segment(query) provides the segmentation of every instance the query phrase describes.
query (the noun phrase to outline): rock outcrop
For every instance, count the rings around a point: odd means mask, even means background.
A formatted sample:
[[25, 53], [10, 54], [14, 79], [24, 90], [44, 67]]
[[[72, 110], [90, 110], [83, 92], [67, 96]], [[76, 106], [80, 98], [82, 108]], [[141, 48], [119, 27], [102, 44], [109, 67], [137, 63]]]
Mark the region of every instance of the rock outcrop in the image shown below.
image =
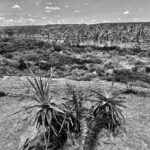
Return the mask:
[[85, 24], [80, 25], [74, 24], [76, 25], [55, 25], [37, 26], [33, 26], [11, 27], [1, 27], [0, 32], [0, 36], [1, 38], [10, 37], [14, 37], [19, 39], [24, 38], [28, 38], [51, 42], [58, 43], [63, 43], [71, 45], [89, 46], [106, 47], [118, 47], [124, 49], [122, 48], [149, 49], [150, 47], [150, 23], [104, 23], [106, 24], [85, 25]]

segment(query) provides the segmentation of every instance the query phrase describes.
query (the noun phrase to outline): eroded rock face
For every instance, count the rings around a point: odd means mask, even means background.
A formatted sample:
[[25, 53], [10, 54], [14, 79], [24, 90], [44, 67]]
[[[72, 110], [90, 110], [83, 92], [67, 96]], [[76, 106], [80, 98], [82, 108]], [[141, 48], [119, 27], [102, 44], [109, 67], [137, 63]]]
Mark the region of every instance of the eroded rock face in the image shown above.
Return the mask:
[[33, 39], [51, 42], [54, 43], [63, 43], [71, 45], [91, 46], [104, 47], [118, 47], [124, 49], [122, 48], [141, 49], [149, 49], [150, 45], [150, 23], [115, 23], [109, 24], [105, 23], [107, 24], [84, 25], [57, 25], [39, 26], [13, 27], [5, 27], [1, 28], [0, 33], [0, 37], [2, 38], [13, 37], [19, 39]]

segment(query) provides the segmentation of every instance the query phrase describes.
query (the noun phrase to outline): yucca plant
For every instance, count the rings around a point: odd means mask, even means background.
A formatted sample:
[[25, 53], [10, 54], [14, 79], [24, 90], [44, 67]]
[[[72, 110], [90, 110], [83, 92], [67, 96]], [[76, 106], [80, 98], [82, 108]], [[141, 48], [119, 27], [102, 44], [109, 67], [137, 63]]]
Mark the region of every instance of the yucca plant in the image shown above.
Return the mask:
[[[31, 70], [30, 70], [32, 74], [32, 78], [27, 77], [27, 79], [31, 86], [33, 90], [34, 98], [37, 104], [30, 106], [28, 106], [21, 110], [9, 116], [11, 116], [21, 112], [22, 111], [31, 109], [36, 108], [38, 108], [38, 110], [35, 114], [33, 118], [35, 118], [35, 119], [31, 121], [33, 122], [39, 132], [39, 134], [33, 139], [27, 139], [27, 140], [21, 148], [23, 150], [29, 150], [34, 147], [36, 150], [40, 150], [57, 149], [63, 146], [67, 139], [68, 134], [72, 132], [77, 132], [81, 129], [77, 129], [81, 126], [79, 126], [79, 122], [74, 115], [62, 107], [59, 106], [52, 102], [53, 97], [52, 97], [50, 92], [51, 84], [51, 76], [48, 78], [36, 77]], [[36, 142], [37, 140], [38, 138], [38, 143]]]
[[50, 94], [50, 87], [51, 77], [47, 79], [43, 80], [40, 76], [38, 79], [34, 76], [33, 77], [33, 82], [31, 79], [27, 78], [31, 86], [33, 87], [34, 91], [35, 101], [40, 105], [37, 105], [39, 109], [37, 113], [36, 112], [35, 123], [38, 130], [41, 127], [46, 130], [45, 131], [44, 137], [45, 147], [46, 149], [52, 147], [56, 149], [62, 146], [66, 140], [67, 138], [67, 134], [71, 132], [76, 132], [78, 131], [79, 123], [75, 116], [65, 109], [61, 108], [54, 103], [52, 102], [52, 98]]
[[103, 127], [109, 129], [109, 130], [114, 132], [115, 128], [119, 127], [122, 123], [123, 122], [125, 122], [125, 118], [120, 107], [122, 107], [126, 108], [126, 107], [123, 103], [126, 101], [122, 100], [116, 100], [116, 99], [122, 92], [121, 92], [114, 94], [112, 93], [113, 87], [113, 83], [112, 86], [110, 90], [108, 91], [104, 90], [103, 92], [99, 92], [92, 90], [91, 91], [96, 94], [96, 96], [98, 99], [99, 100], [95, 103], [93, 109], [92, 107], [93, 114], [95, 118], [99, 118]]
[[110, 90], [108, 91], [104, 90], [102, 93], [102, 91], [98, 92], [94, 90], [91, 90], [92, 92], [96, 94], [96, 96], [97, 100], [91, 100], [93, 103], [93, 101], [96, 103], [91, 107], [90, 111], [93, 115], [89, 121], [88, 119], [88, 128], [87, 135], [85, 139], [84, 146], [83, 150], [89, 150], [93, 149], [95, 142], [96, 139], [98, 134], [103, 128], [107, 129], [112, 132], [115, 133], [115, 129], [120, 127], [120, 126], [125, 119], [121, 109], [118, 107], [122, 107], [126, 108], [126, 106], [122, 104], [126, 101], [120, 100], [116, 100], [116, 98], [123, 92], [116, 93], [114, 96], [112, 92], [114, 83], [113, 83]]
[[75, 115], [78, 119], [79, 120], [81, 119], [82, 113], [83, 112], [85, 108], [84, 109], [83, 104], [85, 100], [85, 96], [82, 89], [76, 89], [76, 87], [71, 85], [67, 84], [67, 91], [66, 93], [67, 97], [62, 98], [65, 100], [67, 100], [67, 103], [64, 105], [71, 110], [69, 111], [75, 112]]

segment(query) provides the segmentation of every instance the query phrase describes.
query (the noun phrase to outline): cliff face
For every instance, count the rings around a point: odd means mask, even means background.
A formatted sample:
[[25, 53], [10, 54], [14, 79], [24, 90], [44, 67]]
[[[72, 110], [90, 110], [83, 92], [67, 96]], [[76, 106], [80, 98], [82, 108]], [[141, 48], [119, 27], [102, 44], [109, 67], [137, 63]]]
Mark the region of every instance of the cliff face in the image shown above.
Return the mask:
[[61, 43], [72, 45], [78, 45], [93, 46], [102, 47], [106, 46], [109, 47], [116, 46], [122, 48], [134, 48], [149, 49], [150, 47], [150, 23], [117, 23], [111, 24], [105, 23], [107, 24], [84, 25], [86, 24], [80, 25], [57, 25], [37, 26], [33, 26], [11, 27], [1, 27], [0, 31], [0, 35], [2, 38], [7, 37], [14, 37], [19, 39], [24, 38], [31, 38], [46, 41], [52, 42]]

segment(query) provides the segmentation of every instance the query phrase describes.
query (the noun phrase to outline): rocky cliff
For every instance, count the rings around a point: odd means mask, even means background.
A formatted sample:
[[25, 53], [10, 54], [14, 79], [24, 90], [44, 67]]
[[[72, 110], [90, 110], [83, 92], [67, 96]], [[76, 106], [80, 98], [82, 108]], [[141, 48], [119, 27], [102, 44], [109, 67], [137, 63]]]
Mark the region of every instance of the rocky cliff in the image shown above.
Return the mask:
[[150, 23], [104, 23], [106, 24], [102, 24], [86, 25], [84, 24], [80, 25], [76, 24], [72, 25], [57, 25], [35, 26], [29, 26], [7, 27], [1, 27], [0, 30], [0, 37], [2, 38], [9, 37], [13, 37], [21, 39], [22, 38], [32, 38], [40, 40], [58, 43], [63, 43], [71, 45], [82, 45], [87, 46], [108, 47], [118, 47], [122, 49], [125, 48], [131, 48], [150, 49]]

